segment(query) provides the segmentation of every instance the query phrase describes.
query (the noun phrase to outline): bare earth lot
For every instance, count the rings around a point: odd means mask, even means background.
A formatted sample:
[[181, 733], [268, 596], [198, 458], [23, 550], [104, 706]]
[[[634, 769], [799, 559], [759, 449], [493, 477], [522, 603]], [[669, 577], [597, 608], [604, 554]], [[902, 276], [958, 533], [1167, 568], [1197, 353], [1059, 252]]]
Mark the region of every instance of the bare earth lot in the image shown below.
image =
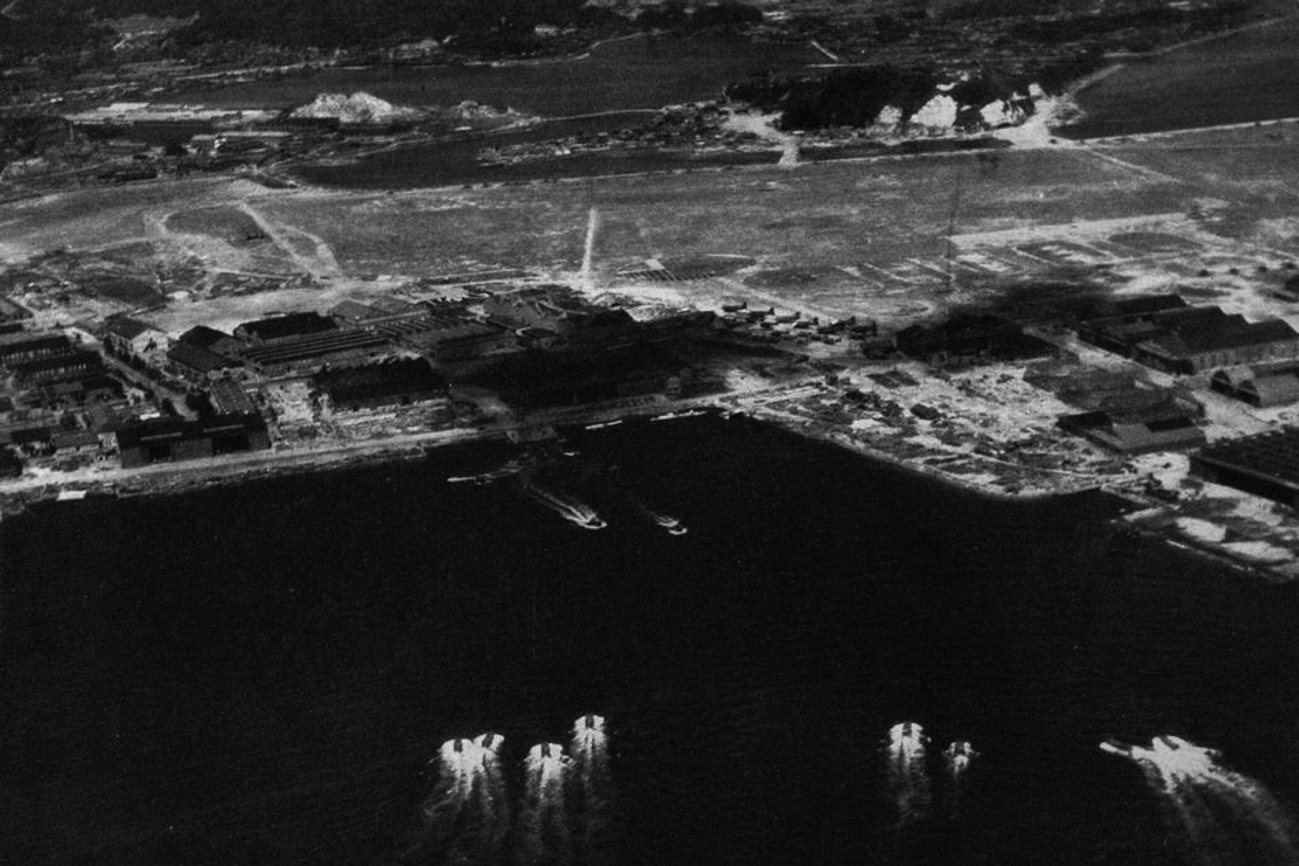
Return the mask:
[[[10, 206], [0, 216], [0, 255], [12, 262], [57, 247], [100, 250], [147, 243], [159, 259], [245, 276], [301, 277], [289, 291], [206, 298], [203, 292], [150, 314], [170, 330], [210, 317], [225, 320], [236, 307], [246, 312], [328, 306], [336, 297], [393, 289], [392, 281], [496, 268], [523, 268], [549, 279], [577, 281], [591, 207], [600, 213], [588, 288], [644, 295], [659, 301], [713, 305], [728, 294], [830, 315], [853, 313], [897, 321], [997, 294], [1009, 281], [1082, 276], [1123, 289], [1148, 290], [1180, 285], [1206, 299], [1264, 293], [1280, 280], [1283, 263], [1298, 254], [1299, 126], [1266, 126], [1115, 141], [1087, 149], [1073, 146], [1007, 151], [991, 162], [969, 154], [627, 177], [570, 182], [364, 194], [307, 189], [276, 192], [240, 180], [187, 181], [70, 193]], [[745, 256], [753, 262], [729, 274], [656, 281], [652, 262], [708, 255]]]
[[[393, 290], [395, 281], [497, 268], [530, 270], [543, 278], [577, 282], [591, 208], [600, 213], [587, 288], [637, 294], [666, 303], [713, 305], [729, 294], [825, 315], [860, 314], [895, 322], [998, 294], [1008, 282], [1082, 276], [1120, 289], [1147, 290], [1178, 286], [1205, 300], [1227, 300], [1244, 310], [1281, 280], [1283, 264], [1298, 253], [1299, 125], [1272, 125], [1116, 140], [1097, 145], [1011, 150], [990, 161], [967, 154], [625, 177], [554, 183], [361, 194], [314, 189], [278, 191], [237, 180], [180, 181], [69, 193], [9, 206], [0, 215], [0, 256], [12, 262], [58, 247], [90, 250], [151, 248], [158, 260], [201, 268], [210, 277], [191, 294], [149, 314], [170, 331], [201, 321], [281, 309], [320, 308], [343, 296]], [[752, 262], [734, 272], [690, 279], [657, 280], [653, 262], [709, 255], [743, 256]], [[248, 278], [300, 279], [279, 293], [275, 281], [238, 294], [209, 290], [221, 272]]]

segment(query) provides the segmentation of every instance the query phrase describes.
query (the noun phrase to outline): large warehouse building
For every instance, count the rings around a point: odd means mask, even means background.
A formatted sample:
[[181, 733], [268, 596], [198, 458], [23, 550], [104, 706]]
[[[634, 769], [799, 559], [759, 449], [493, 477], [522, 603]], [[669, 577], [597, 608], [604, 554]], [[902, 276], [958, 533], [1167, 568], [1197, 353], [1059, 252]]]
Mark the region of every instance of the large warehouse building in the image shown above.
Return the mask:
[[1283, 430], [1259, 434], [1206, 447], [1192, 458], [1192, 468], [1195, 473], [1211, 482], [1225, 485], [1295, 507], [1299, 507], [1299, 428], [1288, 428]]

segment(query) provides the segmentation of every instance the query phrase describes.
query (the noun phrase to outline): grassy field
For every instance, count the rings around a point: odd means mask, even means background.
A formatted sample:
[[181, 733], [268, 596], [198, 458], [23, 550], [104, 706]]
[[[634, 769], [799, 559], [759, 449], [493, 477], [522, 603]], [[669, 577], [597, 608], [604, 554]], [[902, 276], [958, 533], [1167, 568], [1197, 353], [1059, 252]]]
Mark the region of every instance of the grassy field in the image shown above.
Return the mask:
[[970, 155], [812, 166], [790, 172], [776, 168], [603, 179], [587, 182], [447, 191], [415, 191], [390, 195], [287, 197], [265, 204], [265, 208], [331, 241], [339, 261], [367, 270], [385, 261], [443, 271], [468, 261], [517, 266], [575, 268], [581, 258], [589, 208], [595, 206], [602, 217], [595, 251], [602, 267], [622, 266], [643, 258], [707, 254], [735, 254], [802, 265], [842, 265], [876, 257], [886, 261], [941, 253], [950, 223], [960, 232], [1176, 209], [1186, 198], [1183, 190], [1082, 154], [1061, 151], [1011, 153], [992, 170]]
[[1072, 137], [1092, 137], [1299, 116], [1299, 91], [1293, 85], [1299, 78], [1299, 54], [1293, 49], [1299, 37], [1299, 17], [1290, 17], [1275, 24], [1178, 50], [1147, 62], [1130, 64], [1079, 94], [1079, 102], [1086, 115], [1080, 123], [1061, 131]]

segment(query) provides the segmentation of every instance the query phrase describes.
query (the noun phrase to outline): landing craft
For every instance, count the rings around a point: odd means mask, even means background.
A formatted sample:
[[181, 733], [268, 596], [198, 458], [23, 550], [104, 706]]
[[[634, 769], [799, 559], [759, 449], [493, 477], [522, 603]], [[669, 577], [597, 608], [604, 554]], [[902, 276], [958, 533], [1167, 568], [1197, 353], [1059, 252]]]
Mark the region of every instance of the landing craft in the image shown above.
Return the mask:
[[595, 718], [593, 714], [588, 714], [584, 716], [583, 725], [588, 730], [595, 728]]
[[453, 743], [453, 748], [454, 752], [458, 754], [463, 752], [464, 740], [460, 738], [456, 738]]
[[490, 750], [495, 746], [499, 746], [502, 741], [501, 737], [493, 733], [486, 733], [475, 739], [475, 745], [484, 750]]
[[1107, 739], [1098, 746], [1102, 751], [1123, 757], [1132, 757], [1135, 746], [1122, 743], [1113, 739]]
[[943, 755], [955, 762], [960, 761], [968, 762], [972, 758], [978, 756], [968, 741], [953, 741]]
[[909, 722], [904, 722], [894, 725], [890, 730], [891, 739], [898, 740], [924, 739], [923, 729], [920, 725]]

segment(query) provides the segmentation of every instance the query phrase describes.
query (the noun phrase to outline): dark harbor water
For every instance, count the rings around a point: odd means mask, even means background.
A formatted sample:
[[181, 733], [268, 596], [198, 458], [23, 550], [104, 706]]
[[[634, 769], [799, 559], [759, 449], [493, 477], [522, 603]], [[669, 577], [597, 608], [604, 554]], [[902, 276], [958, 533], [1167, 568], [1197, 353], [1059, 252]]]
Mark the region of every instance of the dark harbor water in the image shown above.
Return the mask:
[[175, 95], [174, 100], [216, 106], [282, 108], [309, 102], [319, 93], [364, 91], [397, 104], [421, 106], [454, 106], [466, 100], [551, 118], [634, 109], [656, 109], [665, 105], [719, 98], [726, 84], [770, 73], [787, 73], [824, 58], [806, 43], [755, 43], [735, 37], [670, 38], [639, 36], [598, 45], [582, 58], [517, 64], [399, 68], [330, 69], [314, 73], [213, 89], [185, 91]]
[[[1030, 505], [990, 501], [746, 420], [695, 419], [627, 424], [572, 437], [580, 456], [557, 459], [530, 498], [509, 478], [486, 486], [444, 480], [494, 468], [512, 455], [502, 445], [442, 450], [425, 460], [155, 499], [53, 504], [0, 525], [0, 743], [0, 862], [8, 864], [390, 864], [394, 863], [821, 864], [1253, 864], [1294, 862], [1277, 841], [1299, 790], [1299, 606], [1294, 588], [1268, 586], [1105, 523], [1114, 507], [1097, 496]], [[1223, 754], [1170, 769], [1169, 794], [1157, 794], [1136, 763], [1097, 749], [1104, 737], [1145, 743], [1172, 734]], [[528, 752], [533, 743], [566, 744], [585, 713], [603, 716], [601, 736], [571, 767]], [[491, 731], [505, 738], [491, 755], [467, 741], [448, 760], [468, 775], [439, 782], [441, 744]], [[957, 785], [940, 753], [958, 739], [979, 752]], [[894, 724], [923, 725], [928, 751], [886, 748]], [[592, 532], [565, 518], [583, 515], [575, 499], [598, 511], [608, 527]]]
[[342, 189], [402, 189], [484, 183], [516, 182], [762, 163], [775, 165], [781, 155], [776, 151], [748, 154], [700, 154], [660, 152], [624, 153], [595, 153], [505, 165], [481, 164], [477, 155], [486, 147], [499, 147], [592, 134], [644, 125], [650, 118], [649, 114], [628, 112], [578, 120], [548, 122], [517, 131], [483, 135], [397, 148], [338, 165], [307, 165], [292, 167], [289, 172], [308, 183]]
[[1299, 116], [1299, 51], [1299, 17], [1292, 16], [1275, 24], [1176, 50], [1150, 60], [1130, 62], [1122, 69], [1079, 93], [1078, 101], [1085, 114], [1080, 122], [1057, 130], [1061, 136], [1076, 139], [1139, 134], [1216, 125], [1262, 121]]

